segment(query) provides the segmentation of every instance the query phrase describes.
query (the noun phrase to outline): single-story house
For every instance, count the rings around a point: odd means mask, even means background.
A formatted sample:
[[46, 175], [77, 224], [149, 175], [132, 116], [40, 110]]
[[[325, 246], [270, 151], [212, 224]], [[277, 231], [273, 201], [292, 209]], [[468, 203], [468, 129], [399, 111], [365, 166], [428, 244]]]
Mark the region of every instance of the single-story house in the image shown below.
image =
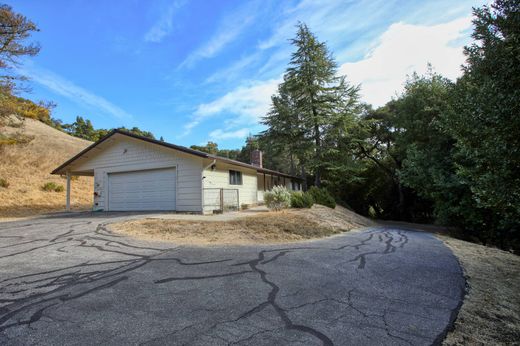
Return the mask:
[[137, 135], [121, 130], [114, 130], [73, 157], [54, 170], [52, 174], [65, 175], [67, 179], [67, 209], [70, 210], [70, 188], [72, 176], [94, 176], [94, 187], [93, 210], [106, 211], [147, 211], [163, 210], [184, 212], [207, 213], [229, 209], [238, 209], [245, 205], [254, 205], [263, 202], [263, 193], [276, 185], [283, 185], [292, 190], [301, 190], [301, 181], [299, 177], [267, 169], [262, 167], [262, 152], [253, 150], [251, 164], [241, 162]]

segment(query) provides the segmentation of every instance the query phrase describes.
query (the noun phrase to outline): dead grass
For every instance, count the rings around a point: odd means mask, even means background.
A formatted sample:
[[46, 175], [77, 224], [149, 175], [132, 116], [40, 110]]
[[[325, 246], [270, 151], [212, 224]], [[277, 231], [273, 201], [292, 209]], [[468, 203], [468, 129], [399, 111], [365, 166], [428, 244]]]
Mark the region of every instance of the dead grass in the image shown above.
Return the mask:
[[[50, 172], [70, 157], [88, 146], [91, 142], [73, 137], [32, 119], [26, 119], [22, 129], [24, 134], [35, 138], [26, 145], [13, 145], [5, 146], [0, 153], [1, 158], [0, 165], [0, 177], [6, 180], [9, 184], [9, 188], [0, 188], [0, 221], [8, 218], [21, 217], [55, 211], [62, 211], [65, 207], [65, 192], [47, 192], [40, 190], [43, 184], [50, 182], [65, 186], [66, 180], [59, 176], [51, 175]], [[81, 177], [72, 182], [71, 199], [71, 205], [76, 210], [89, 209], [92, 203], [93, 177]], [[20, 128], [12, 127], [0, 128], [1, 133], [12, 133], [20, 130]]]
[[445, 345], [520, 345], [520, 257], [505, 251], [459, 240], [445, 236], [440, 236], [445, 243], [456, 255], [463, 266], [469, 289], [455, 323], [455, 329], [448, 334], [444, 342]]
[[200, 245], [225, 244], [249, 244], [291, 242], [324, 237], [357, 228], [370, 225], [371, 221], [340, 207], [334, 210], [323, 206], [316, 206], [310, 209], [300, 210], [287, 210], [279, 212], [267, 212], [252, 216], [243, 217], [228, 221], [216, 221], [198, 220], [194, 216], [194, 220], [156, 219], [149, 219], [130, 221], [112, 225], [112, 229], [118, 232], [143, 239], [150, 240], [171, 241], [180, 244]]

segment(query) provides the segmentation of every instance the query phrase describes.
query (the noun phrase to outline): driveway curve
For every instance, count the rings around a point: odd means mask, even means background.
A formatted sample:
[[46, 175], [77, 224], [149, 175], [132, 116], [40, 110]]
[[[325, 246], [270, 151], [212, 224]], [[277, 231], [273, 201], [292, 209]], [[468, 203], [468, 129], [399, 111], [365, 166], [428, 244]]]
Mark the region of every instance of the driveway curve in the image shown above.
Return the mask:
[[101, 344], [278, 345], [282, 344], [309, 345], [427, 345], [440, 343], [453, 320], [463, 299], [465, 282], [458, 261], [447, 247], [431, 234], [384, 227], [367, 229], [319, 240], [280, 245], [229, 247], [184, 247], [165, 243], [140, 241], [112, 233], [104, 226], [108, 223], [125, 219], [125, 215], [96, 216], [81, 214], [76, 216], [45, 218], [0, 224], [0, 344]]

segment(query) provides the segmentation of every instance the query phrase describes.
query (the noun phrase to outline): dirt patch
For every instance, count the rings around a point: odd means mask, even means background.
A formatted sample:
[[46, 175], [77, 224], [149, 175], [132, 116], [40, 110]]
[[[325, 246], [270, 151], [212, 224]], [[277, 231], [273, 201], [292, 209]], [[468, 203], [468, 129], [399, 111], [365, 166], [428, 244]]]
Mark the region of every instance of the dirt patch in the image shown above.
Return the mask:
[[328, 236], [353, 229], [370, 225], [371, 221], [340, 207], [333, 210], [322, 206], [316, 206], [310, 209], [300, 210], [287, 210], [279, 212], [265, 212], [258, 215], [243, 217], [238, 217], [234, 220], [222, 221], [201, 220], [194, 217], [194, 220], [156, 219], [147, 219], [120, 223], [111, 225], [112, 230], [142, 239], [151, 240], [170, 241], [180, 244], [200, 245], [225, 244], [243, 244], [276, 243], [298, 241]]
[[449, 333], [443, 345], [518, 345], [520, 338], [520, 257], [505, 251], [459, 240], [445, 236], [439, 236], [458, 258], [462, 265], [469, 287], [462, 306], [455, 323], [455, 329]]

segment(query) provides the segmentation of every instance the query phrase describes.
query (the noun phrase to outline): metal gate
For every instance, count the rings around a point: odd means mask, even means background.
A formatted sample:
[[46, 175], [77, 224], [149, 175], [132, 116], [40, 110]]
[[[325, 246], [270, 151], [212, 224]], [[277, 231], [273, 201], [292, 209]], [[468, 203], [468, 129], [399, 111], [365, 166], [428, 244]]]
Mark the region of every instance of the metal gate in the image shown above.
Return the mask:
[[220, 212], [235, 211], [239, 210], [239, 189], [209, 188], [204, 188], [204, 210], [207, 211]]

